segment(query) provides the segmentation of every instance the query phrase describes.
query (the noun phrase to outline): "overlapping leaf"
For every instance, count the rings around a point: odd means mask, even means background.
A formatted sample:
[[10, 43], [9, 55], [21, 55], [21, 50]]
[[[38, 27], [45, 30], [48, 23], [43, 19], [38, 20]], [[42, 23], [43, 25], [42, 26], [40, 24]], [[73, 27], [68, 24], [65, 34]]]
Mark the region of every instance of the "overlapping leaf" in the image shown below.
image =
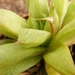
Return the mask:
[[[58, 14], [60, 23], [60, 28], [62, 24], [67, 11], [68, 4], [68, 0], [51, 0], [50, 7], [50, 8], [54, 8], [55, 7]], [[50, 11], [51, 11], [51, 10], [50, 9]]]
[[4, 40], [0, 40], [0, 45], [10, 43], [14, 42], [14, 40], [10, 39], [2, 39]]
[[[72, 1], [70, 5], [68, 1], [69, 0], [51, 0], [50, 7], [50, 11], [49, 13], [49, 8], [47, 2], [47, 0], [26, 0], [27, 6], [28, 4], [29, 13], [29, 17], [26, 26], [26, 20], [25, 20], [19, 16], [15, 14], [10, 11], [2, 9], [0, 9], [0, 33], [1, 33], [12, 38], [17, 39], [17, 37], [19, 38], [18, 39], [17, 43], [6, 44], [4, 43], [8, 43], [11, 41], [9, 40], [5, 40], [1, 41], [0, 40], [1, 44], [5, 44], [0, 46], [0, 75], [17, 75], [21, 72], [25, 70], [34, 65], [41, 60], [42, 57], [40, 56], [35, 56], [41, 54], [47, 49], [43, 47], [36, 47], [39, 46], [46, 46], [48, 50], [47, 51], [44, 55], [45, 62], [46, 64], [46, 68], [48, 75], [61, 75], [59, 74], [66, 75], [75, 75], [75, 67], [71, 56], [68, 47], [70, 45], [75, 44], [75, 17], [74, 13], [75, 1], [73, 0]], [[43, 21], [39, 21], [42, 20], [47, 20], [50, 22]], [[62, 22], [64, 27], [62, 28], [61, 29], [62, 24]], [[30, 28], [32, 29], [25, 29], [27, 28], [26, 27]], [[39, 18], [39, 20], [38, 20], [34, 18]], [[40, 29], [41, 30], [36, 30], [36, 29]], [[53, 39], [50, 38], [53, 36]], [[68, 7], [68, 11], [67, 11], [67, 7]], [[19, 33], [19, 37], [18, 37], [18, 33]], [[47, 17], [50, 16], [51, 18]], [[50, 19], [51, 21], [48, 20]], [[64, 24], [63, 22], [64, 19]], [[25, 28], [21, 28], [24, 27], [25, 27]], [[44, 29], [45, 31], [42, 30]], [[67, 45], [62, 45], [65, 44]], [[67, 13], [66, 15], [66, 11]], [[65, 20], [64, 18], [65, 16]], [[50, 41], [50, 45], [49, 43]], [[36, 48], [33, 48], [34, 47]], [[36, 57], [33, 57], [34, 56]], [[32, 58], [29, 58], [30, 57]]]
[[16, 39], [19, 31], [21, 27], [26, 27], [26, 20], [22, 18], [18, 15], [8, 10], [2, 9], [0, 9], [0, 33], [1, 33], [12, 38], [15, 38]]
[[[54, 37], [55, 33], [55, 27], [53, 21], [54, 23], [54, 21], [53, 17], [49, 17], [45, 18], [40, 18], [36, 20], [46, 20], [47, 22], [46, 21], [46, 26], [44, 26], [44, 30], [46, 31], [50, 31], [52, 37]], [[48, 21], [49, 21], [49, 22], [48, 23]], [[43, 29], [43, 26], [42, 27]]]
[[62, 45], [58, 47], [56, 48], [58, 49], [53, 49], [53, 50], [49, 48], [47, 53], [44, 54], [44, 59], [46, 63], [47, 63], [57, 71], [61, 74], [64, 75], [75, 75], [75, 68], [71, 55], [67, 46], [66, 45]]
[[19, 62], [26, 58], [38, 55], [44, 52], [46, 49], [42, 47], [28, 48], [23, 47], [23, 46], [16, 43], [12, 43], [10, 44], [1, 45], [0, 48], [0, 70], [4, 68]]
[[40, 30], [44, 30], [44, 25], [40, 20]]
[[32, 29], [30, 29], [22, 28], [19, 34], [19, 36], [18, 41], [23, 45], [26, 47], [35, 47], [41, 45], [47, 45], [49, 43], [51, 36], [51, 34], [49, 32], [40, 30]]
[[63, 27], [58, 33], [52, 40], [50, 43], [50, 46], [56, 46], [58, 43], [58, 46], [60, 42], [62, 42], [68, 45], [68, 46], [74, 44], [75, 42], [75, 19], [73, 20]]
[[30, 15], [27, 21], [28, 28], [35, 29], [40, 29], [39, 24], [39, 22], [32, 17], [30, 16], [32, 15]]
[[45, 64], [46, 70], [48, 75], [62, 75], [60, 74], [56, 71], [48, 64], [45, 62]]
[[52, 8], [51, 6], [50, 13], [50, 17], [53, 17], [53, 23], [55, 28], [55, 32], [56, 34], [59, 28], [59, 17], [56, 10], [54, 6]]
[[20, 62], [15, 64], [16, 65], [9, 66], [9, 67], [4, 69], [0, 71], [0, 75], [18, 75], [22, 72], [37, 64], [42, 58], [42, 55], [37, 56], [33, 57], [32, 57], [25, 59]]
[[65, 25], [74, 19], [75, 19], [75, 0], [70, 0], [71, 2], [69, 5], [67, 12], [67, 13], [64, 19], [63, 26]]
[[30, 2], [29, 7], [29, 13], [30, 13], [32, 17], [37, 18], [45, 17], [43, 15], [43, 14], [47, 16], [48, 16], [49, 12], [49, 10], [47, 0], [32, 0], [27, 2]]
[[48, 21], [46, 21], [46, 23], [44, 27], [44, 30], [50, 32], [51, 32], [50, 22]]

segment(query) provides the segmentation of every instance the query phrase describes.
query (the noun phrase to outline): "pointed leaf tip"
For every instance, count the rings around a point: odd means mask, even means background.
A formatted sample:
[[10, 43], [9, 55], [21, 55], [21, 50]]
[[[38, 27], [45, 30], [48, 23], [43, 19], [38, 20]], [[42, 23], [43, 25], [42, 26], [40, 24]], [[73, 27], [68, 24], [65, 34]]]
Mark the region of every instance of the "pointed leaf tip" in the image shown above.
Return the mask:
[[66, 45], [62, 45], [59, 47], [56, 48], [58, 49], [53, 49], [53, 51], [50, 47], [48, 50], [48, 53], [44, 54], [44, 58], [46, 63], [47, 63], [57, 71], [61, 74], [66, 75], [74, 75], [75, 73], [75, 68], [71, 55], [69, 50], [67, 46]]

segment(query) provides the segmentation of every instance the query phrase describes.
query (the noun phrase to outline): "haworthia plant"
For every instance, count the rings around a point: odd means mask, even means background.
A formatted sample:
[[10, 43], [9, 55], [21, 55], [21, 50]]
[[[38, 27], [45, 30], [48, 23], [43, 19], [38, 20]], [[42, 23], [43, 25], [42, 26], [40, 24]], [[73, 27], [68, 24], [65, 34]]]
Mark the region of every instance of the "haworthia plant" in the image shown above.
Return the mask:
[[[11, 11], [3, 9], [0, 9], [0, 34], [2, 34], [9, 37], [8, 38], [7, 40], [6, 38], [1, 40], [0, 41], [0, 75], [17, 75], [31, 67], [35, 65], [42, 60], [44, 60], [44, 65], [43, 63], [44, 68], [42, 67], [44, 72], [41, 74], [44, 75], [75, 75], [75, 66], [71, 55], [69, 50], [68, 46], [75, 44], [75, 17], [74, 12], [75, 12], [74, 8], [75, 6], [75, 2], [74, 0], [70, 1], [66, 0], [51, 0], [50, 5], [49, 7], [47, 1], [48, 0], [25, 0], [27, 4], [29, 13], [29, 15], [28, 19], [24, 19]], [[46, 67], [46, 72], [45, 70]], [[46, 73], [47, 71], [47, 74]]]

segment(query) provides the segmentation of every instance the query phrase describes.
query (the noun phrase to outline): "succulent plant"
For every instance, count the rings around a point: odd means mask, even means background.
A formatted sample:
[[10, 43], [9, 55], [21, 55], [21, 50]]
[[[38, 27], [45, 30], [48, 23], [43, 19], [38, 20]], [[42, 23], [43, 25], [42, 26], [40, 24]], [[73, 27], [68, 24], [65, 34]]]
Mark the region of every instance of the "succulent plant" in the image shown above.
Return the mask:
[[0, 9], [0, 34], [4, 35], [8, 37], [9, 38], [0, 40], [0, 75], [18, 75], [22, 72], [32, 67], [42, 60], [43, 60], [44, 66], [48, 75], [75, 75], [75, 67], [71, 54], [69, 50], [69, 46], [75, 44], [75, 8], [75, 0], [70, 1], [66, 0], [51, 0], [50, 2], [50, 6], [48, 5], [47, 0], [25, 0], [27, 4], [29, 12], [29, 16], [28, 19], [25, 19], [21, 17], [13, 12], [5, 9]]

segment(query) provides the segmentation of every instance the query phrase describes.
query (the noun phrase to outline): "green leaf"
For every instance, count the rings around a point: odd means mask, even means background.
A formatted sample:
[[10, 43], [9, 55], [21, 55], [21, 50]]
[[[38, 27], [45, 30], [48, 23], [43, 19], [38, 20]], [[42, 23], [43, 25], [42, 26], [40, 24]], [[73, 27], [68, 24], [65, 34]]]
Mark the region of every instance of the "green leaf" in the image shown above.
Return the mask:
[[42, 53], [47, 49], [43, 47], [27, 48], [26, 48], [19, 44], [15, 43], [11, 43], [11, 44], [0, 45], [0, 70], [7, 67], [17, 63], [25, 59], [26, 58], [38, 55]]
[[49, 43], [51, 36], [51, 34], [49, 32], [41, 30], [31, 29], [22, 28], [19, 34], [18, 41], [20, 43], [23, 45], [25, 46], [23, 47], [35, 47], [41, 45], [47, 45]]
[[35, 29], [40, 29], [39, 26], [39, 25], [38, 21], [31, 17], [33, 16], [30, 15], [27, 21], [28, 28]]
[[64, 19], [63, 26], [65, 25], [74, 19], [75, 19], [75, 0], [71, 0], [71, 4], [70, 2], [67, 12], [67, 13]]
[[51, 49], [49, 46], [48, 53], [47, 51], [44, 55], [44, 59], [46, 63], [47, 63], [52, 67], [58, 72], [63, 75], [75, 75], [75, 67], [70, 53], [69, 49], [66, 45], [62, 45], [58, 47], [55, 49]]
[[44, 27], [44, 30], [50, 32], [51, 32], [51, 28], [50, 23], [49, 21], [46, 21], [46, 23]]
[[60, 74], [55, 70], [48, 64], [45, 62], [45, 67], [48, 75], [62, 75]]
[[18, 63], [14, 65], [10, 66], [9, 67], [4, 69], [0, 71], [0, 75], [18, 75], [24, 71], [30, 68], [38, 63], [42, 58], [42, 56], [40, 55], [38, 56], [32, 57], [25, 59]]
[[52, 40], [50, 43], [50, 46], [60, 45], [58, 44], [61, 42], [68, 45], [69, 46], [73, 44], [75, 44], [75, 19], [73, 20], [63, 27], [58, 33]]
[[0, 9], [0, 33], [1, 33], [12, 38], [15, 38], [16, 39], [18, 35], [18, 33], [21, 27], [26, 27], [26, 20], [24, 19], [18, 15], [8, 10], [4, 9]]
[[49, 10], [47, 0], [31, 0], [29, 6], [29, 13], [32, 17], [36, 18], [40, 18], [44, 16], [42, 15], [40, 14], [45, 14], [47, 17], [49, 13]]
[[55, 8], [56, 7], [52, 7], [50, 13], [50, 17], [53, 17], [54, 22], [53, 20], [53, 22], [55, 29], [55, 35], [59, 29], [59, 17]]
[[40, 30], [43, 30], [44, 28], [44, 23], [43, 25], [41, 20], [40, 23]]
[[54, 6], [56, 10], [59, 17], [60, 25], [60, 29], [62, 24], [67, 11], [68, 5], [68, 0], [51, 0], [50, 4], [50, 8], [54, 8]]
[[10, 43], [14, 42], [14, 40], [10, 39], [2, 39], [4, 40], [0, 40], [0, 45]]
[[29, 9], [30, 1], [32, 0], [25, 0], [27, 6]]
[[[49, 28], [50, 28], [51, 36], [54, 37], [55, 34], [55, 27], [53, 22], [54, 20], [53, 17], [40, 18], [36, 20], [46, 20], [49, 21], [49, 23], [48, 22], [46, 22], [46, 26], [45, 26], [44, 30], [46, 30], [46, 31], [49, 30]], [[49, 27], [49, 24], [50, 24], [50, 27]], [[48, 27], [47, 27], [48, 26]], [[48, 27], [49, 27], [49, 28]]]

